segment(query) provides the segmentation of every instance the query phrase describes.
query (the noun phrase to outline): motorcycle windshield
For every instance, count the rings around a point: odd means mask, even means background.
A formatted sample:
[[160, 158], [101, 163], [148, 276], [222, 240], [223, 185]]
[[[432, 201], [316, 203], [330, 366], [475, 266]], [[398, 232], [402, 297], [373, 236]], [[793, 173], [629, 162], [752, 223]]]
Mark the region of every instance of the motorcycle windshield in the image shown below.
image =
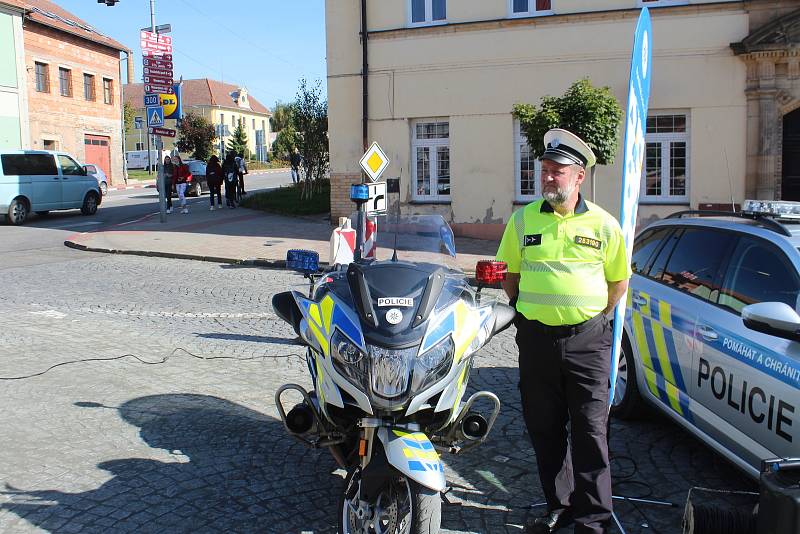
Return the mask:
[[[420, 215], [406, 216], [383, 215], [379, 216], [368, 216], [366, 221], [364, 255], [368, 258], [373, 258], [379, 261], [390, 260], [396, 250], [398, 260], [402, 261], [433, 264], [457, 271], [462, 271], [456, 261], [456, 249], [453, 231], [441, 215]], [[354, 225], [358, 219], [355, 212], [350, 218]]]

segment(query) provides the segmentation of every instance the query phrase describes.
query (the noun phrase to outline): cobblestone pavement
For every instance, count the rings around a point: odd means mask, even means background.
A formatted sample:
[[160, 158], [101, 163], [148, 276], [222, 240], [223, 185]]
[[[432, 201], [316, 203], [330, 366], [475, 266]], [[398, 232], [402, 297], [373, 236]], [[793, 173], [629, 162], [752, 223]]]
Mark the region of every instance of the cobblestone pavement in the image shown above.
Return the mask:
[[[39, 377], [0, 381], [0, 531], [79, 533], [134, 532], [214, 532], [335, 533], [337, 499], [344, 477], [326, 452], [309, 450], [285, 434], [272, 400], [276, 387], [289, 381], [309, 385], [301, 348], [293, 343], [293, 332], [270, 312], [271, 295], [303, 280], [292, 273], [168, 259], [93, 255], [77, 252], [53, 263], [0, 270], [4, 298], [0, 307], [0, 377], [33, 375], [64, 362], [92, 358], [120, 358], [57, 366]], [[495, 391], [504, 405], [492, 436], [484, 446], [461, 457], [445, 457], [453, 505], [444, 507], [443, 532], [518, 532], [531, 503], [541, 500], [533, 455], [521, 424], [512, 332], [504, 332], [478, 356], [470, 387]], [[674, 501], [680, 508], [616, 506], [628, 532], [679, 532], [683, 504], [690, 486], [752, 488], [752, 483], [672, 423], [655, 416], [641, 422], [613, 424], [612, 447], [618, 492]]]

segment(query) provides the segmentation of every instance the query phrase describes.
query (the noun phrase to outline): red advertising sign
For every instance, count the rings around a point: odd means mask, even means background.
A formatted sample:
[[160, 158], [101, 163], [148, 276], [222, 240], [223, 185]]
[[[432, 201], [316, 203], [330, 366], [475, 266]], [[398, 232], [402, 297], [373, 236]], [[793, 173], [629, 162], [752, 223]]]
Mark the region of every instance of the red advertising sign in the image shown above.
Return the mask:
[[145, 84], [156, 85], [171, 86], [173, 82], [172, 78], [163, 77], [155, 76], [144, 76], [143, 80]]
[[156, 68], [145, 66], [143, 70], [145, 76], [153, 76], [171, 79], [172, 81], [173, 73], [172, 69], [166, 69]]
[[172, 71], [173, 67], [173, 63], [170, 61], [145, 57], [143, 60], [143, 66], [147, 67]]
[[174, 94], [174, 90], [172, 85], [146, 84], [145, 83], [144, 88], [145, 94]]
[[161, 128], [157, 127], [151, 127], [148, 129], [150, 134], [162, 136], [172, 137], [176, 137], [176, 131], [172, 129]]

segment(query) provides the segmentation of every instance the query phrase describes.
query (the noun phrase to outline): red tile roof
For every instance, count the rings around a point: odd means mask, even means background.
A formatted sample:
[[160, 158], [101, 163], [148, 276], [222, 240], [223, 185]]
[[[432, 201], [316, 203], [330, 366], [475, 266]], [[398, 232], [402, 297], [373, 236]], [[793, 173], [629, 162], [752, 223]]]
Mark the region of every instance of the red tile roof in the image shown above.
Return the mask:
[[4, 4], [19, 8], [25, 8], [26, 4], [23, 0], [0, 0], [0, 5]]
[[100, 33], [86, 22], [49, 0], [24, 0], [23, 4], [26, 9], [25, 19], [86, 39], [90, 41], [123, 51], [128, 50], [126, 46]]
[[[248, 110], [237, 104], [235, 99], [241, 86], [204, 78], [202, 79], [184, 80], [182, 92], [183, 106], [187, 107], [196, 106], [217, 106], [234, 110]], [[130, 103], [136, 108], [142, 107], [144, 91], [143, 84], [127, 84], [124, 88], [125, 101]], [[269, 110], [248, 92], [247, 98], [251, 111], [264, 114], [270, 114]]]

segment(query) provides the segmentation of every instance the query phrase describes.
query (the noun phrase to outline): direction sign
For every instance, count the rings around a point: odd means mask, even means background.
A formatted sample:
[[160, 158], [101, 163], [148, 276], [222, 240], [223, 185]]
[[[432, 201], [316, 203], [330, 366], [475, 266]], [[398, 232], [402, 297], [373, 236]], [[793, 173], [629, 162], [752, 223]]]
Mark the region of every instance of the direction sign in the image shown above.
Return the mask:
[[145, 108], [147, 111], [147, 121], [148, 127], [160, 127], [164, 125], [164, 112], [163, 108], [159, 106]]
[[380, 176], [388, 165], [390, 161], [376, 141], [370, 147], [363, 156], [360, 161], [360, 165], [372, 182], [377, 181]]
[[172, 80], [173, 74], [172, 69], [165, 69], [150, 67], [145, 66], [143, 70], [145, 76], [155, 76], [164, 78]]
[[173, 81], [171, 77], [169, 78], [158, 76], [143, 76], [143, 80], [145, 84], [156, 85], [171, 85]]
[[173, 63], [170, 61], [156, 59], [148, 57], [143, 57], [143, 63], [144, 67], [161, 69], [166, 70], [172, 71], [173, 67]]
[[152, 58], [164, 61], [172, 62], [173, 58], [172, 52], [168, 53], [143, 49], [142, 52], [142, 56], [146, 58]]
[[156, 106], [160, 105], [160, 100], [158, 94], [144, 94], [144, 106], [147, 107], [152, 106]]
[[165, 27], [169, 27], [169, 25], [165, 25], [163, 26], [157, 27], [157, 32], [155, 33], [145, 30], [140, 30], [140, 40], [141, 40], [170, 45], [172, 44], [172, 37], [161, 34], [167, 32], [158, 31], [158, 30]]
[[134, 117], [134, 129], [143, 129], [143, 117], [139, 116], [135, 116], [137, 117]]
[[171, 137], [175, 137], [177, 132], [173, 129], [170, 129], [157, 127], [153, 127], [148, 129], [149, 133], [153, 135]]
[[174, 89], [172, 85], [156, 84], [145, 84], [144, 89], [145, 93], [150, 94], [159, 94], [157, 93], [166, 94], [174, 94]]
[[365, 206], [367, 215], [371, 215], [386, 214], [386, 182], [375, 182], [377, 183], [368, 184], [369, 195], [369, 199]]

